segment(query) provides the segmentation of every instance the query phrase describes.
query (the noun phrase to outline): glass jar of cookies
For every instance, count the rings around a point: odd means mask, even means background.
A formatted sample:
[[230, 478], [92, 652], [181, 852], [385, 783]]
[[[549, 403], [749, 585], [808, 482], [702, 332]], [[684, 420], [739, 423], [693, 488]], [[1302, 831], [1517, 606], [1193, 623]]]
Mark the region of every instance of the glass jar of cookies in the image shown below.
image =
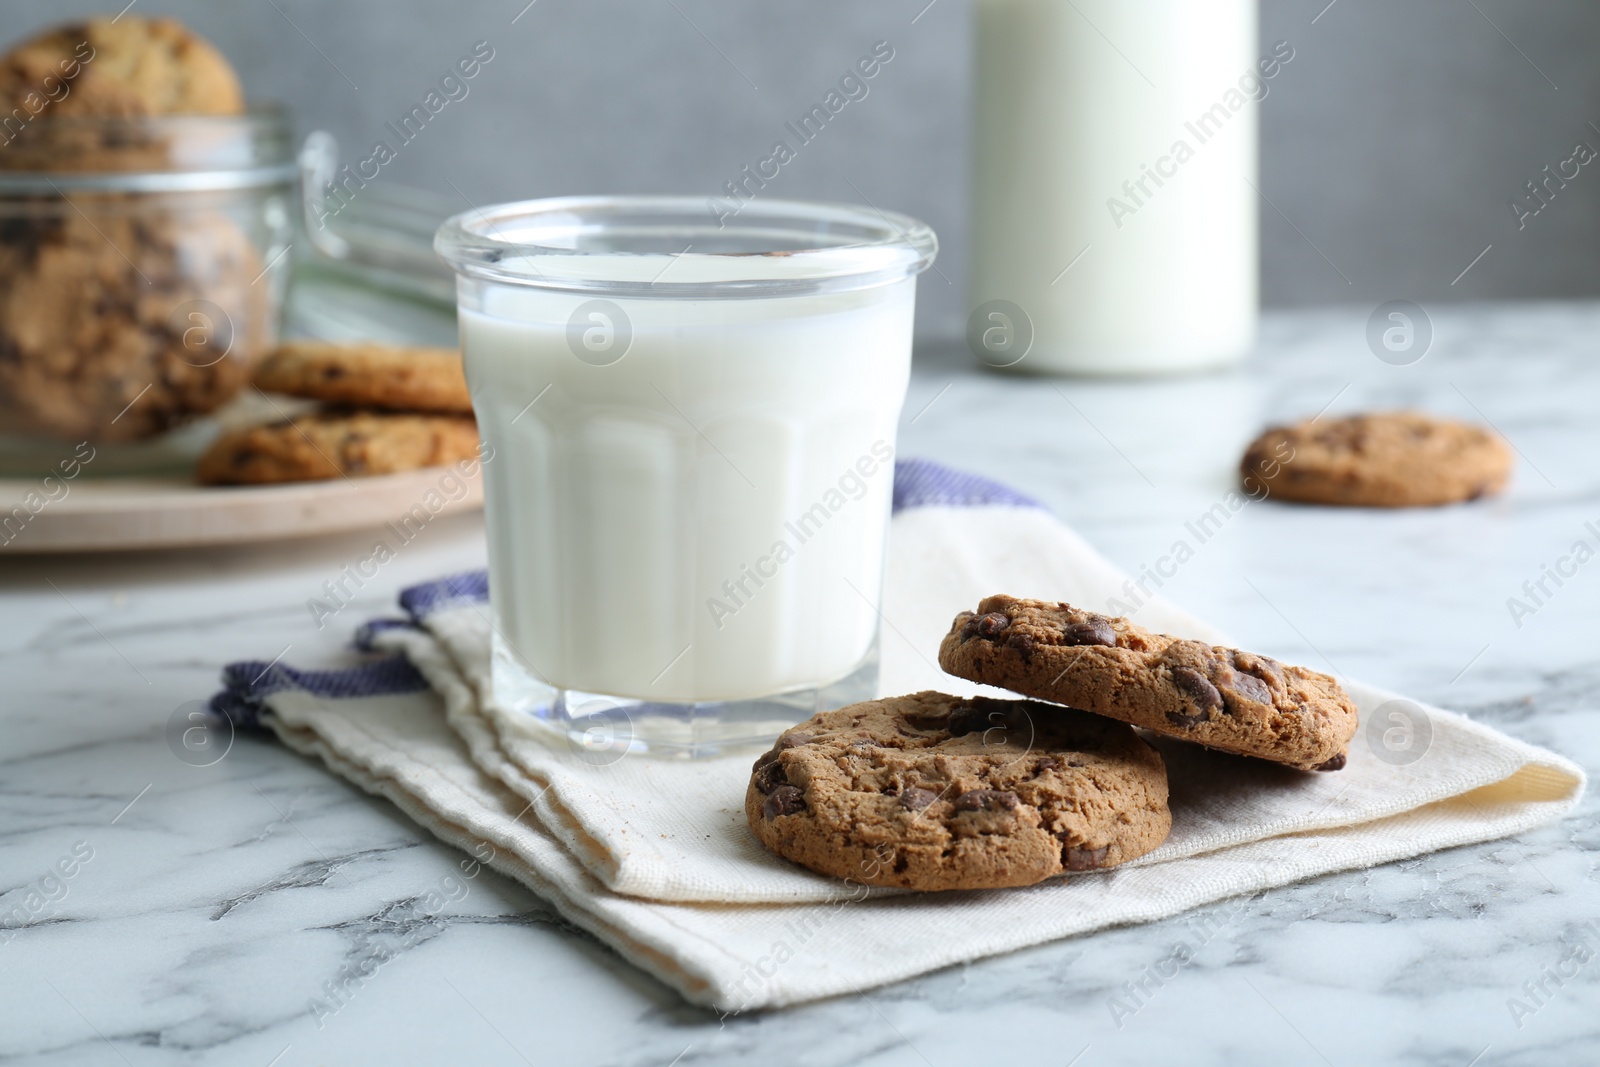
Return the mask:
[[277, 317], [287, 277], [295, 172], [289, 124], [281, 110], [257, 109], [234, 115], [44, 116], [0, 134], [0, 431], [13, 453], [27, 440], [134, 442], [149, 440], [222, 407], [247, 385], [253, 364], [274, 343]]

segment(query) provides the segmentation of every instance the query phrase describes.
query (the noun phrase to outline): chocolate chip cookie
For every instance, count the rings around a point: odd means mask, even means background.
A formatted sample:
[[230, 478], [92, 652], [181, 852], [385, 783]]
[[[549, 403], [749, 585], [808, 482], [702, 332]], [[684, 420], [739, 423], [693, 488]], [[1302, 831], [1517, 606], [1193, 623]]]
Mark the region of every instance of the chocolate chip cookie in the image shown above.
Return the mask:
[[471, 417], [334, 411], [315, 413], [264, 426], [251, 427], [223, 434], [201, 457], [196, 470], [199, 482], [210, 485], [261, 484], [329, 479], [344, 476], [378, 475], [454, 463], [477, 457], [479, 441], [475, 422]]
[[1227, 752], [1267, 759], [1305, 770], [1338, 770], [1345, 765], [1348, 743], [1357, 729], [1357, 708], [1332, 677], [1256, 654], [1148, 632], [1126, 620], [1087, 612], [1062, 603], [993, 596], [982, 600], [976, 612], [959, 613], [941, 644], [938, 662], [950, 674], [1089, 711]]
[[1170, 830], [1165, 767], [1160, 755], [1127, 726], [1075, 710], [1028, 701], [964, 699], [930, 691], [873, 701], [819, 714], [788, 731], [754, 765], [744, 804], [749, 825], [768, 850], [818, 872], [863, 884], [923, 890], [976, 889], [1029, 885], [1062, 873], [1113, 867], [1155, 849]]
[[66, 24], [30, 39], [0, 57], [0, 102], [8, 114], [19, 108], [30, 114], [47, 114], [54, 117], [134, 117], [168, 115], [233, 115], [245, 110], [242, 89], [233, 68], [217, 49], [172, 18], [143, 18], [127, 13], [117, 18], [96, 18]]
[[368, 342], [349, 343], [299, 340], [285, 342], [258, 367], [254, 381], [260, 389], [335, 403], [408, 411], [472, 414], [472, 407], [458, 350], [427, 347], [400, 347]]
[[[147, 439], [215, 410], [239, 393], [276, 330], [271, 281], [252, 237], [214, 193], [188, 197], [80, 189], [56, 194], [11, 198], [0, 221], [0, 433], [115, 442]], [[73, 22], [27, 40], [0, 57], [0, 171], [133, 172], [198, 169], [206, 153], [237, 153], [243, 129], [222, 130], [188, 116], [240, 115], [245, 107], [237, 76], [220, 53], [173, 20], [124, 15]]]
[[1247, 448], [1240, 467], [1245, 487], [1255, 495], [1265, 494], [1282, 500], [1335, 505], [1379, 507], [1433, 506], [1471, 500], [1500, 491], [1507, 484], [1512, 466], [1511, 452], [1500, 438], [1478, 426], [1402, 411], [1359, 415], [1333, 420], [1315, 420], [1267, 430]]
[[243, 388], [273, 332], [270, 295], [259, 256], [248, 235], [224, 213], [207, 208], [130, 210], [115, 198], [86, 195], [0, 221], [0, 432], [56, 437], [68, 441], [130, 441], [148, 438], [220, 408]]

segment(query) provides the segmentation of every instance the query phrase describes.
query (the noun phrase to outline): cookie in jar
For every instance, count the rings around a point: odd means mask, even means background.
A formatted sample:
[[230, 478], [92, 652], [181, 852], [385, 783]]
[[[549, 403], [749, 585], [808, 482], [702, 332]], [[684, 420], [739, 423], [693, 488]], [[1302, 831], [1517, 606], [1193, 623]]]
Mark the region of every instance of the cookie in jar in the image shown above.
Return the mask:
[[145, 441], [216, 411], [247, 386], [254, 363], [275, 343], [277, 313], [284, 287], [293, 171], [289, 126], [280, 111], [247, 107], [237, 77], [219, 51], [174, 21], [127, 16], [69, 24], [39, 35], [0, 57], [0, 330], [0, 436], [115, 442]]

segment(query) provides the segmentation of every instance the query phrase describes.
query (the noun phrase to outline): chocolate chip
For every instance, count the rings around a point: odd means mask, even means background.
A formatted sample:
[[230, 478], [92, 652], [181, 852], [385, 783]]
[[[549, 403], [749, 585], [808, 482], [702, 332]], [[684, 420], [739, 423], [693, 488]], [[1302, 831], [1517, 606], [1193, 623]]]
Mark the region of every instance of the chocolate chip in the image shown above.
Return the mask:
[[805, 810], [804, 794], [799, 788], [789, 785], [783, 785], [776, 788], [766, 800], [763, 810], [764, 819], [771, 820], [780, 816], [793, 814]]
[[1270, 689], [1265, 682], [1251, 674], [1237, 671], [1229, 687], [1235, 693], [1253, 702], [1270, 705], [1273, 703]]
[[1010, 636], [1006, 642], [1006, 647], [1017, 649], [1022, 655], [1025, 661], [1030, 660], [1035, 648], [1035, 640], [1031, 635], [1024, 633], [1018, 633]]
[[1201, 723], [1209, 721], [1209, 712], [1202, 712], [1195, 715], [1184, 715], [1174, 712], [1166, 712], [1166, 718], [1175, 725], [1187, 728], [1191, 728]]
[[1009, 627], [1011, 619], [1002, 613], [990, 613], [980, 616], [974, 616], [965, 623], [962, 630], [963, 641], [975, 636], [991, 640]]
[[953, 806], [957, 812], [991, 812], [1015, 809], [1020, 803], [1020, 799], [1014, 792], [983, 789], [966, 791], [955, 799]]
[[[1270, 657], [1235, 650], [1230, 653], [1231, 662], [1236, 672], [1248, 675], [1265, 684], [1269, 692], [1276, 685], [1280, 684], [1284, 671], [1283, 665]], [[1270, 699], [1263, 702], [1271, 703]]]
[[916, 787], [912, 787], [905, 790], [899, 797], [899, 803], [906, 811], [919, 812], [925, 809], [938, 799], [938, 794], [930, 790]]
[[1063, 851], [1063, 862], [1068, 871], [1084, 871], [1096, 869], [1102, 866], [1108, 851], [1108, 847], [1102, 847], [1094, 849], [1084, 849], [1068, 847]]
[[1285, 669], [1282, 663], [1268, 656], [1253, 653], [1251, 657], [1254, 662], [1250, 669], [1251, 672], [1266, 680], [1270, 683], [1283, 675]]
[[795, 732], [782, 735], [777, 742], [777, 749], [787, 750], [809, 744], [813, 739], [811, 734], [803, 732]]
[[[916, 731], [920, 733], [935, 732], [949, 728], [953, 717], [945, 714], [921, 714], [912, 712], [899, 716], [900, 721], [896, 723], [896, 731], [905, 736], [919, 736], [910, 731]], [[902, 728], [901, 723], [910, 728], [909, 730]]]
[[1170, 668], [1172, 681], [1182, 694], [1188, 697], [1197, 712], [1201, 714], [1202, 720], [1209, 718], [1209, 711], [1222, 709], [1223, 703], [1222, 697], [1211, 681], [1197, 669], [1186, 665], [1180, 665]]
[[[985, 744], [1003, 744], [1007, 742], [1006, 730], [1017, 730], [1022, 732], [1020, 736], [1031, 736], [1031, 722], [1021, 703], [979, 696], [957, 706], [951, 713], [946, 725], [953, 738], [977, 732], [985, 733]], [[1000, 731], [991, 736], [990, 731]]]
[[775, 749], [762, 754], [753, 766], [753, 782], [760, 793], [770, 795], [780, 786], [787, 784], [786, 774], [783, 766], [779, 760], [779, 752]]
[[1044, 757], [1037, 761], [1034, 767], [1034, 771], [1035, 775], [1058, 769], [1062, 766], [1061, 761], [1051, 757]]
[[1066, 645], [1073, 646], [1095, 645], [1109, 647], [1116, 647], [1117, 643], [1116, 633], [1109, 619], [1098, 615], [1089, 615], [1083, 621], [1067, 623], [1062, 631], [1063, 640]]
[[977, 730], [985, 729], [989, 725], [986, 720], [987, 711], [973, 702], [967, 702], [959, 705], [952, 710], [945, 724], [952, 737], [960, 737]]
[[977, 730], [987, 729], [991, 725], [989, 718], [994, 710], [975, 700], [958, 704], [951, 712], [946, 722], [946, 726], [952, 737], [961, 737]]
[[1323, 763], [1315, 766], [1315, 771], [1337, 771], [1344, 768], [1347, 762], [1347, 753], [1342, 752]]

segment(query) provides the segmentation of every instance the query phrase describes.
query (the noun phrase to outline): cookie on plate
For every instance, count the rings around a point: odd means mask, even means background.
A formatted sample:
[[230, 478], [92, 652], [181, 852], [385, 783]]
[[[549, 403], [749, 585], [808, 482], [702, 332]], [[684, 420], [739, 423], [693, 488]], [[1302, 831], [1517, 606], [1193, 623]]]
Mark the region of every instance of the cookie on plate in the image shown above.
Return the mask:
[[744, 804], [749, 825], [768, 850], [816, 871], [860, 884], [926, 890], [977, 889], [1029, 885], [1065, 872], [1112, 867], [1149, 852], [1164, 840], [1170, 828], [1165, 767], [1160, 755], [1126, 725], [1074, 710], [1034, 702], [956, 697], [929, 691], [826, 711], [789, 730], [754, 765]]
[[344, 476], [380, 475], [453, 463], [477, 457], [479, 441], [475, 422], [471, 417], [335, 411], [314, 413], [271, 424], [223, 433], [201, 457], [196, 471], [199, 482], [210, 485], [262, 484], [329, 479]]
[[1269, 657], [1149, 632], [1125, 620], [1083, 611], [1064, 603], [991, 596], [980, 602], [976, 612], [960, 612], [938, 651], [941, 668], [956, 676], [1082, 709], [1230, 753], [1262, 758], [1306, 770], [1338, 770], [1345, 765], [1348, 743], [1357, 729], [1357, 708], [1333, 678], [1301, 667], [1284, 665]]
[[27, 40], [0, 57], [0, 101], [8, 114], [15, 108], [60, 117], [133, 117], [167, 115], [232, 115], [244, 112], [244, 98], [238, 77], [225, 57], [213, 46], [174, 20], [125, 14], [117, 18], [96, 18], [66, 24]]
[[1507, 484], [1512, 466], [1512, 455], [1502, 440], [1481, 427], [1413, 412], [1401, 411], [1358, 415], [1327, 421], [1314, 420], [1268, 430], [1248, 446], [1240, 466], [1246, 489], [1285, 500], [1332, 505], [1380, 507], [1434, 506], [1471, 500], [1500, 491]]
[[370, 342], [345, 343], [305, 340], [285, 342], [256, 369], [254, 383], [263, 390], [339, 404], [403, 411], [472, 414], [472, 407], [459, 352], [449, 348], [393, 346]]

